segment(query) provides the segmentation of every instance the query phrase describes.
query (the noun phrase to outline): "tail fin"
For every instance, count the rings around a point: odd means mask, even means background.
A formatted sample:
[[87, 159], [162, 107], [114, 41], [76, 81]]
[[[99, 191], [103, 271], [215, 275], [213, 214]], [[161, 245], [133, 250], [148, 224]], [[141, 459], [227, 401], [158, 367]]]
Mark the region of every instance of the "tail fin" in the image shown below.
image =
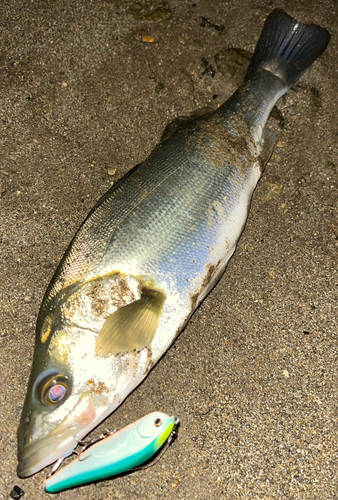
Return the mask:
[[320, 55], [325, 49], [330, 39], [330, 35], [327, 30], [316, 25], [307, 25], [298, 22], [283, 11], [276, 8], [267, 18], [248, 69], [245, 80], [247, 80], [259, 69], [265, 69], [281, 79], [287, 88], [291, 87], [303, 74]]

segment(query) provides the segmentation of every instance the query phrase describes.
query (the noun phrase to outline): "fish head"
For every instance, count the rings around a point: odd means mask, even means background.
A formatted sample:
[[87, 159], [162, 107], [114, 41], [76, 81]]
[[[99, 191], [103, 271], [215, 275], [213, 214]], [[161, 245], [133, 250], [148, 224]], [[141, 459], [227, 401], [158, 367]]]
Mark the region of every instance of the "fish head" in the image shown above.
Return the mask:
[[17, 472], [19, 477], [27, 477], [34, 474], [48, 465], [63, 457], [69, 456], [78, 443], [82, 439], [119, 405], [127, 395], [145, 376], [146, 366], [149, 361], [146, 350], [123, 355], [97, 356], [95, 352], [96, 332], [70, 325], [53, 332], [50, 342], [41, 342], [41, 335], [36, 342], [32, 370], [18, 431], [18, 467]]
[[[101, 369], [95, 374], [98, 363], [90, 354], [90, 348], [93, 341], [93, 332], [84, 332], [73, 326], [67, 327], [56, 327], [48, 339], [44, 339], [42, 335], [37, 335], [32, 369], [18, 432], [18, 476], [23, 477], [30, 476], [59, 458], [68, 456], [76, 446], [78, 441], [94, 427], [102, 410], [107, 408], [112, 399], [110, 392], [107, 387], [109, 383], [109, 370], [105, 375]], [[53, 327], [53, 319], [49, 318], [46, 322]], [[109, 363], [103, 362], [104, 367]]]
[[119, 406], [125, 398], [144, 378], [154, 364], [150, 347], [151, 339], [148, 332], [155, 332], [163, 301], [163, 295], [158, 292], [146, 291], [143, 295], [138, 292], [138, 281], [129, 293], [124, 281], [123, 292], [123, 301], [113, 293], [120, 281], [115, 279], [91, 281], [66, 293], [61, 293], [44, 308], [38, 317], [36, 340], [32, 369], [18, 433], [18, 477], [27, 477], [59, 459], [68, 456], [81, 440], [106, 417]]

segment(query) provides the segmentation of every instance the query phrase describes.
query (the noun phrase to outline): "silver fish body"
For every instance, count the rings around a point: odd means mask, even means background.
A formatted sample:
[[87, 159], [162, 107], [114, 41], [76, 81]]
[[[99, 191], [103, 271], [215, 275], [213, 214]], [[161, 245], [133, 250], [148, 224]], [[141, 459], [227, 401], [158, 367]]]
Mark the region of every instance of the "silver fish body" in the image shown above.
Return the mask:
[[[185, 326], [193, 312], [221, 276], [234, 250], [245, 223], [252, 194], [272, 151], [274, 136], [266, 130], [265, 125], [272, 107], [325, 48], [329, 40], [329, 34], [320, 27], [301, 25], [281, 11], [274, 11], [268, 18], [242, 87], [217, 111], [186, 123], [164, 138], [147, 159], [130, 172], [107, 192], [90, 213], [71, 243], [48, 288], [39, 312], [33, 367], [19, 430], [18, 474], [21, 478], [30, 475], [63, 456], [68, 456], [77, 443], [117, 407], [143, 379]], [[297, 35], [305, 45], [304, 50], [287, 58], [280, 56], [282, 39], [290, 50], [297, 44]], [[270, 42], [270, 52], [265, 50]]]

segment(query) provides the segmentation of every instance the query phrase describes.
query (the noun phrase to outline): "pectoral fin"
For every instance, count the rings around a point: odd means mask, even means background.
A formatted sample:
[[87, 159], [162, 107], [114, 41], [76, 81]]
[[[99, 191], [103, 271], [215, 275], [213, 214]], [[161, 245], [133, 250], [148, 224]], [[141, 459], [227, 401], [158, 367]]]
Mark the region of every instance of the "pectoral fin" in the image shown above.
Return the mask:
[[99, 356], [107, 356], [116, 353], [120, 353], [129, 352], [135, 349], [141, 350], [152, 342], [158, 326], [162, 311], [163, 303], [165, 299], [163, 294], [155, 290], [145, 289], [138, 300], [121, 308], [107, 318], [96, 340], [96, 354]]

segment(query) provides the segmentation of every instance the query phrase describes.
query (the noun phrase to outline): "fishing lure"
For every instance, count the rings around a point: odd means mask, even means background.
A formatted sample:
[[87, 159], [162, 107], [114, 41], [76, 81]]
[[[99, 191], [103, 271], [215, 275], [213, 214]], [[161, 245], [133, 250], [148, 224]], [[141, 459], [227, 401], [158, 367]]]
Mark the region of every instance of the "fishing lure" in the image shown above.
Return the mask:
[[176, 436], [180, 418], [176, 416], [171, 417], [160, 412], [153, 412], [135, 422], [99, 441], [84, 447], [78, 455], [78, 458], [48, 478], [45, 483], [45, 490], [50, 493], [56, 493], [63, 490], [120, 474], [136, 468], [148, 461], [159, 451], [166, 442], [170, 443]]

